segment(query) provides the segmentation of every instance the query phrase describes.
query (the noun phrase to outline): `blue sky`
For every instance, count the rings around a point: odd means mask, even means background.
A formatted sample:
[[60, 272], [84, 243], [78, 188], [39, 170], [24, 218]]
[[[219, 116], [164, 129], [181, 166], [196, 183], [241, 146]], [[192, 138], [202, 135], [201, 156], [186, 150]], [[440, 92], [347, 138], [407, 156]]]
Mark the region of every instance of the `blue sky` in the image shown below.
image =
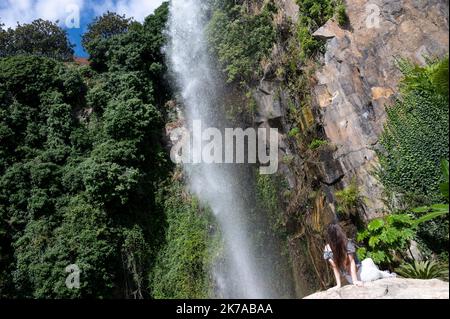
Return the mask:
[[120, 14], [124, 14], [128, 17], [133, 17], [136, 21], [141, 21], [159, 7], [164, 0], [0, 0], [0, 21], [7, 27], [15, 27], [18, 23], [28, 23], [36, 19], [40, 18], [56, 22], [67, 31], [71, 42], [76, 45], [75, 50], [75, 55], [85, 57], [87, 56], [81, 45], [81, 36], [86, 30], [87, 26], [96, 16], [100, 15], [109, 10]]

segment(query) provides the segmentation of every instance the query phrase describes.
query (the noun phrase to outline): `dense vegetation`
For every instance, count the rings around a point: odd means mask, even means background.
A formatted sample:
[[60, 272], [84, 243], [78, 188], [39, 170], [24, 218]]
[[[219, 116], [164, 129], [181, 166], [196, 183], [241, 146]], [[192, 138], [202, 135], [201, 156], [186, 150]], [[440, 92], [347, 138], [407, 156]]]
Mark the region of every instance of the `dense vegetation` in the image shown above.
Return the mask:
[[255, 75], [255, 71], [260, 69], [259, 63], [269, 52], [272, 47], [275, 40], [275, 31], [272, 25], [272, 15], [276, 9], [272, 1], [266, 2], [260, 14], [254, 14], [248, 10], [248, 6], [245, 0], [237, 1], [224, 1], [218, 0], [212, 2], [213, 15], [209, 24], [209, 41], [213, 52], [216, 54], [221, 65], [228, 78], [228, 82], [247, 82], [253, 79]]
[[388, 122], [385, 130], [381, 138], [381, 143], [385, 151], [380, 153], [381, 164], [380, 179], [388, 190], [429, 203], [440, 199], [439, 184], [442, 180], [440, 163], [442, 159], [448, 159], [449, 155], [448, 144], [449, 125], [448, 121], [449, 113], [448, 102], [448, 58], [441, 61], [432, 62], [425, 68], [401, 61], [400, 66], [405, 75], [401, 86], [402, 96], [395, 106], [388, 109]]
[[70, 43], [64, 31], [57, 25], [49, 21], [38, 19], [29, 24], [20, 25], [19, 23], [15, 29], [9, 28], [6, 30], [2, 29], [2, 24], [0, 19], [0, 57], [14, 56], [20, 54], [25, 55], [44, 56], [63, 61], [67, 61], [72, 59], [73, 51], [73, 47]]
[[[449, 227], [448, 220], [448, 192], [449, 124], [448, 75], [449, 61], [447, 57], [441, 60], [429, 61], [428, 65], [423, 67], [399, 60], [399, 65], [404, 75], [400, 88], [401, 96], [395, 104], [388, 109], [388, 120], [380, 140], [383, 149], [379, 151], [380, 167], [377, 174], [386, 189], [388, 201], [391, 211], [385, 218], [376, 219], [369, 223], [367, 229], [360, 232], [359, 239], [366, 242], [367, 246], [359, 250], [360, 258], [370, 256], [376, 262], [392, 267], [412, 258], [405, 255], [412, 239], [418, 240], [427, 259], [437, 255], [439, 259], [448, 262]], [[402, 267], [410, 270], [419, 267], [418, 263]], [[432, 205], [417, 208], [418, 205]]]
[[172, 180], [159, 193], [160, 204], [164, 207], [166, 223], [168, 224], [164, 246], [158, 251], [155, 266], [150, 276], [152, 294], [156, 298], [170, 299], [205, 298], [209, 296], [211, 281], [208, 275], [207, 267], [210, 263], [211, 254], [209, 249], [218, 249], [218, 247], [209, 247], [208, 225], [215, 223], [209, 219], [210, 214], [207, 210], [201, 209], [198, 202], [185, 193], [184, 186], [180, 181]]
[[[0, 296], [48, 298], [75, 297], [163, 297], [168, 295], [155, 286], [155, 282], [165, 283], [173, 296], [199, 296], [203, 293], [197, 283], [201, 270], [195, 265], [188, 264], [182, 269], [173, 268], [169, 274], [157, 271], [168, 264], [164, 257], [176, 250], [184, 254], [178, 262], [196, 261], [191, 252], [202, 253], [203, 238], [189, 251], [183, 252], [184, 246], [176, 245], [173, 228], [180, 222], [189, 229], [186, 241], [192, 241], [191, 235], [204, 234], [205, 225], [194, 217], [197, 208], [184, 212], [182, 207], [176, 206], [180, 194], [167, 191], [157, 196], [159, 190], [169, 188], [164, 182], [172, 168], [160, 143], [165, 113], [163, 106], [170, 96], [163, 76], [165, 69], [161, 48], [165, 40], [163, 33], [169, 6], [165, 4], [141, 24], [109, 12], [93, 21], [82, 41], [90, 56], [91, 66], [82, 66], [60, 62], [72, 59], [72, 50], [64, 31], [52, 23], [40, 20], [0, 33], [0, 132]], [[65, 266], [76, 264], [81, 270], [80, 289], [67, 289]], [[179, 282], [190, 268], [197, 269], [188, 283]], [[187, 215], [181, 219], [177, 214], [181, 211]], [[190, 226], [183, 222], [190, 220], [194, 223]], [[165, 278], [175, 272], [174, 279]]]
[[322, 51], [324, 42], [313, 37], [312, 34], [330, 19], [335, 16], [338, 22], [341, 26], [345, 26], [348, 22], [348, 18], [346, 14], [346, 9], [342, 1], [336, 0], [295, 0], [299, 7], [299, 21], [296, 32], [298, 41], [300, 48], [300, 59], [306, 59], [318, 52]]

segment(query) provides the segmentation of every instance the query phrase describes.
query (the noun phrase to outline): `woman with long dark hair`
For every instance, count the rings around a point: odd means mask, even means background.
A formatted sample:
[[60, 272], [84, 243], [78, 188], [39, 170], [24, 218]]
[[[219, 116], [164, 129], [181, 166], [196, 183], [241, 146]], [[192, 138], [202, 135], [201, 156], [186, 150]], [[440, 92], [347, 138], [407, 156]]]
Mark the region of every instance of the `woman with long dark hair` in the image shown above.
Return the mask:
[[358, 279], [358, 271], [361, 265], [356, 255], [356, 251], [355, 246], [352, 241], [349, 240], [341, 227], [337, 224], [330, 224], [327, 229], [327, 244], [324, 251], [324, 259], [329, 261], [332, 267], [335, 278], [337, 283], [336, 288], [341, 288], [341, 274], [346, 278], [348, 282], [358, 286], [362, 286], [362, 282]]
[[345, 233], [338, 223], [333, 223], [328, 226], [327, 231], [327, 244], [324, 250], [324, 259], [328, 261], [331, 264], [336, 281], [336, 288], [340, 288], [342, 286], [341, 281], [341, 274], [345, 277], [348, 283], [358, 286], [362, 286], [364, 282], [372, 281], [383, 278], [395, 277], [397, 275], [384, 271], [380, 271], [370, 257], [360, 262], [356, 254], [356, 248], [354, 243], [348, 239]]

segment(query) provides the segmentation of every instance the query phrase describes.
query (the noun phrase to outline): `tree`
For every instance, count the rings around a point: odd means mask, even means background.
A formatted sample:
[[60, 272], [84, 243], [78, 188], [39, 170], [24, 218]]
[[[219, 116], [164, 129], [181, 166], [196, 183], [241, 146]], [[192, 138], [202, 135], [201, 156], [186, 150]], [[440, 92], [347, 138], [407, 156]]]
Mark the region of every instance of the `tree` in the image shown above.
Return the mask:
[[43, 56], [53, 58], [62, 61], [69, 61], [73, 59], [73, 46], [69, 41], [66, 32], [56, 24], [47, 20], [38, 19], [29, 24], [18, 24], [15, 29], [10, 28], [6, 31], [0, 31], [0, 57], [12, 56], [21, 54]]
[[131, 18], [126, 18], [125, 15], [122, 16], [112, 12], [108, 11], [101, 16], [96, 18], [95, 18], [93, 22], [88, 25], [88, 30], [82, 37], [82, 43], [85, 48], [88, 49], [93, 40], [107, 39], [116, 35], [123, 34], [127, 32], [132, 20]]
[[[14, 244], [17, 263], [13, 276], [18, 296], [38, 298], [64, 298], [111, 297], [116, 273], [115, 269], [120, 269], [120, 262], [116, 257], [115, 247], [119, 238], [112, 233], [114, 229], [104, 211], [87, 203], [82, 194], [71, 198], [59, 221], [55, 216], [38, 218], [30, 222], [26, 227], [22, 235]], [[80, 279], [80, 289], [67, 289], [65, 280], [68, 275], [64, 268], [74, 263], [81, 270]]]
[[[4, 25], [0, 19], [0, 48], [4, 48], [3, 49], [6, 48], [8, 39], [7, 34], [7, 32], [3, 29]], [[2, 52], [1, 50], [0, 53], [0, 57], [3, 57]]]
[[[0, 297], [55, 298], [94, 298], [149, 297], [148, 276], [154, 264], [154, 259], [164, 240], [165, 219], [162, 204], [156, 202], [155, 197], [160, 182], [166, 178], [171, 166], [160, 142], [164, 124], [161, 114], [168, 90], [163, 79], [163, 58], [161, 47], [165, 40], [163, 30], [168, 11], [166, 3], [154, 17], [147, 18], [144, 25], [113, 14], [97, 19], [98, 25], [91, 26], [90, 34], [85, 38], [97, 64], [84, 66], [61, 62], [61, 55], [55, 60], [55, 49], [43, 51], [43, 43], [54, 41], [53, 34], [38, 36], [33, 33], [31, 42], [26, 42], [25, 30], [44, 29], [40, 22], [14, 30], [0, 31], [0, 41], [22, 39], [14, 50], [12, 44], [0, 49], [13, 55], [0, 58]], [[68, 289], [65, 284], [66, 276], [65, 267], [75, 263], [81, 270], [80, 289]]]
[[82, 37], [82, 45], [90, 55], [90, 59], [93, 67], [98, 70], [103, 70], [106, 68], [105, 61], [107, 58], [107, 52], [111, 42], [108, 40], [116, 36], [127, 33], [131, 24], [131, 19], [125, 17], [109, 11], [108, 12], [99, 17], [95, 18], [93, 22], [88, 25], [88, 30]]

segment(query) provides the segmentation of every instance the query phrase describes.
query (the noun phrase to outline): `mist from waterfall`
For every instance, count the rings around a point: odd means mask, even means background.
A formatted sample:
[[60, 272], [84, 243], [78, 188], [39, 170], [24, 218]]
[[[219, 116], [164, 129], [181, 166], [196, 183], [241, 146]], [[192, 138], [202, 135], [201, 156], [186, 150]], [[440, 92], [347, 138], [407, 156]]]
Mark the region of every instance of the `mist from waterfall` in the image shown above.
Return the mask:
[[[218, 297], [231, 298], [268, 298], [273, 296], [266, 283], [266, 275], [260, 270], [259, 263], [255, 259], [249, 233], [252, 229], [247, 223], [248, 198], [253, 190], [246, 187], [245, 170], [237, 165], [229, 165], [207, 164], [202, 163], [195, 165], [185, 165], [185, 172], [187, 176], [191, 192], [212, 209], [220, 228], [225, 244], [225, 264], [212, 269], [218, 291]], [[170, 4], [170, 13], [168, 25], [169, 42], [167, 48], [169, 69], [174, 79], [179, 96], [179, 100], [183, 104], [186, 125], [191, 131], [193, 120], [201, 120], [203, 128], [210, 127], [224, 128], [224, 115], [219, 106], [220, 102], [220, 81], [215, 73], [208, 49], [205, 29], [207, 24], [206, 13], [208, 9], [206, 0], [172, 0]], [[194, 148], [200, 144], [194, 143]]]

